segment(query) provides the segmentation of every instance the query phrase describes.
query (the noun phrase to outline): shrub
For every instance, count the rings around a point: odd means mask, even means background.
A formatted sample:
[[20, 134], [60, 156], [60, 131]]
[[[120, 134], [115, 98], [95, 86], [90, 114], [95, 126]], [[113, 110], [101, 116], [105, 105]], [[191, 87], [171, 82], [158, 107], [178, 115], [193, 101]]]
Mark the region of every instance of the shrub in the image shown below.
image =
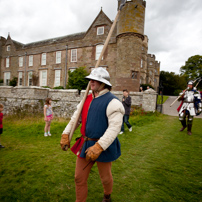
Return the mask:
[[44, 88], [51, 88], [48, 86], [41, 86]]
[[140, 106], [135, 106], [133, 109], [132, 115], [136, 115], [135, 116], [139, 115], [143, 116], [141, 115], [145, 115], [148, 113]]
[[15, 87], [17, 85], [18, 79], [19, 78], [15, 77], [11, 80], [10, 81], [9, 85]]
[[181, 94], [182, 90], [175, 90], [173, 94], [176, 96], [180, 95], [179, 94], [180, 92]]
[[56, 87], [52, 88], [54, 89], [64, 89], [64, 87], [62, 86], [58, 86]]

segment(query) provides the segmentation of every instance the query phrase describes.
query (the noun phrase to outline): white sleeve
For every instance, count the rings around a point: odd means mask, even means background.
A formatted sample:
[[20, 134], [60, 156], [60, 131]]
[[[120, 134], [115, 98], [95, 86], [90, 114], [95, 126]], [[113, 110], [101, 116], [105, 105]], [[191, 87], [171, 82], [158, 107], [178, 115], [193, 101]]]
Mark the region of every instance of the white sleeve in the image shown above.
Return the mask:
[[108, 127], [107, 129], [103, 135], [99, 140], [98, 142], [103, 149], [104, 150], [106, 150], [113, 142], [118, 135], [121, 129], [122, 124], [123, 120], [123, 116], [125, 112], [124, 108], [122, 104], [119, 100], [115, 99], [113, 99], [108, 105], [106, 112], [108, 119]]
[[[78, 113], [78, 110], [81, 104], [81, 101], [77, 106], [77, 108], [72, 117], [71, 116], [71, 120], [70, 120], [62, 134], [70, 134], [72, 126], [73, 126]], [[78, 122], [76, 128], [80, 125], [81, 121], [81, 114]]]

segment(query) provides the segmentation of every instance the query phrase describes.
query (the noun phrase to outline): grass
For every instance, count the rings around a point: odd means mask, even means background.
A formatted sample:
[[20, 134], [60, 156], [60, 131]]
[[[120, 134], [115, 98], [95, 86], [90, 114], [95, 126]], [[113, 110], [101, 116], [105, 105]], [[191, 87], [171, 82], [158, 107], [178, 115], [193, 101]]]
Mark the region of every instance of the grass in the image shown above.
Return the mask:
[[169, 97], [170, 96], [167, 96], [163, 95], [163, 99], [162, 101], [162, 96], [158, 95], [157, 100], [157, 104], [164, 104], [165, 102]]
[[[114, 183], [112, 198], [112, 202], [128, 202], [177, 201], [202, 201], [202, 142], [201, 129], [202, 119], [194, 119], [193, 132], [193, 136], [188, 136], [186, 131], [178, 132], [181, 127], [177, 117], [168, 116], [155, 113], [146, 113], [140, 110], [139, 113], [130, 117], [130, 121], [133, 125], [133, 130], [131, 133], [126, 129], [125, 133], [118, 136], [121, 143], [122, 154], [120, 158], [112, 164], [112, 168]], [[62, 132], [68, 121], [63, 119], [54, 119], [51, 126], [52, 137], [43, 137], [44, 120], [41, 116], [29, 118], [25, 117], [20, 119], [8, 117], [4, 118], [4, 132], [1, 137], [1, 141], [5, 148], [0, 150], [0, 201], [5, 202], [10, 202], [14, 201], [21, 202], [64, 202], [62, 201], [71, 202], [75, 201], [75, 194], [74, 173], [76, 157], [71, 151], [66, 152], [62, 151], [59, 144]], [[103, 191], [97, 168], [95, 165], [90, 174], [88, 182], [89, 189], [87, 202], [100, 202], [102, 199]], [[78, 128], [73, 137], [80, 136]]]

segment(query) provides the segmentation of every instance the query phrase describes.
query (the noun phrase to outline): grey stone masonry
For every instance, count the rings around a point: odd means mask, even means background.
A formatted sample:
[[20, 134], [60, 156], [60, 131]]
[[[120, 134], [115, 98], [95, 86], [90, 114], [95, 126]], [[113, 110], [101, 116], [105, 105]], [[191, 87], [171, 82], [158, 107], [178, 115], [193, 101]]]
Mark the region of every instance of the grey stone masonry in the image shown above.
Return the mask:
[[[80, 95], [78, 94], [78, 90], [74, 89], [68, 90], [60, 90], [38, 87], [34, 86], [30, 87], [18, 87], [4, 86], [0, 86], [0, 103], [4, 104], [4, 109], [3, 113], [8, 115], [20, 113], [35, 114], [39, 113], [43, 114], [43, 109], [46, 97], [50, 97], [52, 100], [52, 105], [54, 113], [54, 116], [66, 118], [70, 118], [75, 110], [77, 106], [84, 96], [85, 90], [81, 91]], [[154, 90], [150, 89], [143, 92], [144, 93], [138, 92], [129, 92], [132, 99], [132, 106], [141, 106], [146, 111], [150, 111], [154, 112], [156, 108], [156, 102], [157, 94]], [[121, 100], [123, 95], [121, 91], [113, 91], [111, 92]]]

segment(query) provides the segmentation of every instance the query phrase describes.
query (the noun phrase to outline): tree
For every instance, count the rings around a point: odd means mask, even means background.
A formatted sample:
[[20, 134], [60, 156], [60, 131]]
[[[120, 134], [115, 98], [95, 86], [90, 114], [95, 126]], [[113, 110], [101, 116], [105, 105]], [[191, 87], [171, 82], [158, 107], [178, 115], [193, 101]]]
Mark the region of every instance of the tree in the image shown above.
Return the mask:
[[68, 76], [69, 74], [67, 88], [70, 89], [78, 89], [79, 91], [79, 93], [82, 89], [86, 89], [88, 82], [88, 80], [84, 78], [88, 75], [88, 73], [85, 68], [86, 67], [80, 67], [78, 68], [72, 72], [70, 71], [68, 71]]
[[15, 77], [11, 80], [10, 81], [9, 85], [14, 87], [17, 86], [18, 79], [19, 78]]
[[168, 95], [178, 95], [179, 93], [180, 92], [185, 89], [187, 84], [185, 76], [176, 75], [174, 72], [169, 72], [161, 71], [160, 74], [160, 81], [162, 82], [163, 88], [163, 94]]
[[[202, 77], [202, 56], [198, 55], [194, 55], [196, 56], [192, 56], [186, 61], [185, 65], [180, 68], [181, 75], [185, 76], [188, 82], [189, 79], [190, 80], [194, 80], [200, 77]], [[202, 88], [202, 83], [200, 83], [198, 87]]]

